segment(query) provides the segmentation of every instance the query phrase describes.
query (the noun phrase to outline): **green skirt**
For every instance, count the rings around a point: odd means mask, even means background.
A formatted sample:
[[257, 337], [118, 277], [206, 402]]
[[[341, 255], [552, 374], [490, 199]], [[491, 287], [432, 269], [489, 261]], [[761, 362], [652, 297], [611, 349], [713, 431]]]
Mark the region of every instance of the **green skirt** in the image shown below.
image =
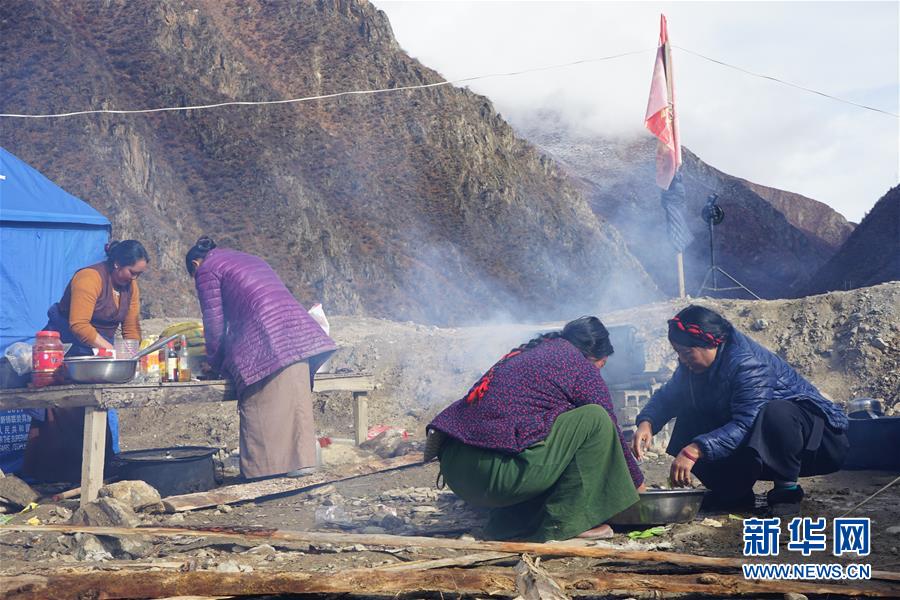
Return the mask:
[[447, 485], [458, 495], [471, 504], [492, 509], [485, 532], [488, 538], [543, 542], [568, 539], [599, 525], [638, 501], [638, 495], [626, 464], [615, 426], [604, 408], [597, 405], [586, 405], [565, 412], [557, 418], [547, 438], [517, 454], [511, 454], [470, 446], [449, 437], [440, 450], [440, 468]]

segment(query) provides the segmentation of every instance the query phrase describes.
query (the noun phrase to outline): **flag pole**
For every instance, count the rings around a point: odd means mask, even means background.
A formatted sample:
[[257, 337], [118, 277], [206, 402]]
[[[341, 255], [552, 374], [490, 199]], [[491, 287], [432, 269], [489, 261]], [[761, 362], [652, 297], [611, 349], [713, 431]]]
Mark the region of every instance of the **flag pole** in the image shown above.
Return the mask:
[[[671, 120], [674, 127], [675, 117], [675, 109], [673, 99], [673, 78], [670, 71], [671, 67], [671, 52], [667, 35], [664, 44], [664, 65], [666, 73], [666, 78], [668, 105]], [[679, 298], [683, 300], [686, 296], [684, 270], [683, 252], [679, 251], [676, 256]]]

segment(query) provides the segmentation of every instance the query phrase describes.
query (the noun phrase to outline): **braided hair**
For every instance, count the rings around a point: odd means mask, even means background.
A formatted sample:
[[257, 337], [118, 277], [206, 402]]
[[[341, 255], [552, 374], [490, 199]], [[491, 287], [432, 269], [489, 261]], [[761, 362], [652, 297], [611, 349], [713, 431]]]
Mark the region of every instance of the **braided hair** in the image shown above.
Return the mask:
[[515, 348], [505, 355], [496, 363], [474, 384], [465, 397], [467, 403], [472, 403], [482, 398], [489, 387], [496, 369], [513, 357], [535, 348], [547, 340], [562, 338], [572, 344], [588, 359], [597, 360], [610, 356], [615, 352], [609, 338], [609, 332], [599, 319], [593, 316], [585, 316], [578, 319], [568, 322], [561, 331], [550, 332], [537, 336]]
[[670, 342], [689, 347], [715, 348], [724, 343], [733, 332], [733, 325], [719, 313], [699, 305], [690, 305], [677, 313], [675, 317], [668, 321], [668, 338]]

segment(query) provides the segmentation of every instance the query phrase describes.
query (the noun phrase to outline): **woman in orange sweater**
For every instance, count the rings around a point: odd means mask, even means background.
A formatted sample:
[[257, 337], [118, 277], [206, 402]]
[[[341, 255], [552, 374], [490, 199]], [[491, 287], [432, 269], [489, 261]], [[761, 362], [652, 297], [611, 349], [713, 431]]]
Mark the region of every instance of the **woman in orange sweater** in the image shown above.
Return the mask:
[[109, 243], [106, 248], [107, 260], [81, 269], [76, 272], [66, 289], [61, 300], [48, 310], [49, 322], [46, 329], [60, 331], [62, 343], [73, 343], [67, 356], [92, 355], [94, 348], [112, 349], [115, 333], [121, 327], [123, 338], [139, 342], [141, 338], [139, 318], [140, 310], [140, 297], [137, 279], [148, 268], [149, 256], [142, 244], [134, 239]]
[[[137, 279], [148, 267], [149, 255], [141, 243], [135, 240], [109, 243], [106, 248], [107, 260], [78, 270], [66, 288], [61, 300], [48, 309], [49, 321], [45, 329], [60, 332], [61, 342], [73, 344], [66, 356], [84, 356], [93, 354], [95, 348], [112, 349], [116, 332], [121, 327], [123, 339], [140, 341], [140, 299]], [[25, 453], [24, 475], [34, 479], [46, 481], [78, 481], [80, 477], [83, 436], [83, 408], [49, 408], [44, 415], [34, 413]], [[107, 456], [111, 457], [118, 449], [117, 438], [117, 414], [110, 410], [107, 437]]]

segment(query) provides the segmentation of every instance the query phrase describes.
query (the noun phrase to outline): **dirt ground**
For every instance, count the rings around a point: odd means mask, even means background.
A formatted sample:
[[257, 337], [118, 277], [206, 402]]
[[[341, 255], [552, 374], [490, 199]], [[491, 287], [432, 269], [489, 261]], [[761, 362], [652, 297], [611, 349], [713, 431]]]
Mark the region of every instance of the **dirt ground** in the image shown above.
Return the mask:
[[[719, 310], [740, 329], [782, 356], [826, 394], [840, 404], [857, 397], [881, 398], [891, 415], [900, 410], [900, 281], [873, 287], [790, 300], [761, 301], [701, 299], [690, 300]], [[444, 328], [361, 317], [332, 316], [331, 333], [341, 348], [330, 361], [331, 369], [372, 373], [377, 387], [370, 395], [370, 425], [396, 425], [420, 436], [430, 418], [448, 404], [464, 395], [472, 383], [499, 357], [536, 334], [561, 327], [561, 323], [529, 324], [487, 323], [476, 327]], [[123, 448], [132, 449], [184, 444], [207, 444], [231, 451], [238, 446], [237, 407], [230, 403], [221, 405], [183, 406], [121, 411]], [[675, 300], [599, 315], [608, 325], [633, 324], [646, 347], [648, 371], [675, 369], [675, 357], [666, 340], [666, 320], [687, 303]], [[315, 409], [319, 434], [343, 438], [352, 437], [352, 413], [349, 393], [317, 394]], [[173, 321], [149, 320], [142, 324], [147, 333], [156, 333]]]
[[[859, 395], [881, 398], [891, 412], [900, 400], [900, 282], [870, 288], [790, 301], [703, 301], [723, 311], [737, 326], [785, 356], [838, 403]], [[371, 425], [388, 424], [408, 429], [415, 443], [431, 416], [464, 393], [470, 384], [501, 354], [537, 333], [558, 325], [494, 325], [449, 329], [363, 318], [334, 317], [332, 331], [342, 348], [332, 361], [332, 368], [372, 372], [378, 385], [371, 397]], [[290, 529], [481, 538], [485, 512], [468, 506], [448, 489], [435, 489], [436, 466], [432, 464], [368, 476], [311, 489], [291, 495], [173, 515], [140, 513], [142, 526], [245, 526]], [[242, 546], [192, 538], [146, 541], [129, 553], [98, 544], [85, 535], [7, 533], [0, 536], [0, 574], [32, 573], [76, 566], [104, 569], [167, 568], [228, 572], [298, 569], [328, 572], [457, 554], [454, 550], [385, 549], [299, 544]], [[235, 402], [224, 404], [120, 411], [123, 449], [195, 444], [219, 447], [225, 483], [234, 482], [238, 426]], [[630, 549], [655, 549], [714, 556], [741, 557], [742, 521], [728, 514], [702, 514], [691, 523], [671, 525], [663, 534], [642, 540], [630, 540], [624, 531], [599, 544]], [[805, 479], [804, 514], [834, 519], [893, 479], [896, 472], [844, 471], [827, 476]], [[865, 560], [876, 569], [900, 571], [900, 488], [898, 484], [852, 514], [872, 519], [872, 554]], [[665, 322], [683, 303], [669, 302], [603, 315], [608, 324], [633, 323], [648, 346], [648, 371], [673, 366], [674, 359], [665, 342]], [[319, 435], [351, 437], [350, 393], [319, 394], [315, 403]], [[13, 516], [10, 525], [36, 518], [42, 523], [63, 523], [77, 506], [77, 500], [58, 503], [42, 501], [37, 510]], [[335, 443], [322, 452], [326, 465], [373, 460], [375, 456], [353, 447]], [[665, 484], [670, 458], [660, 454], [642, 464], [649, 484]], [[592, 560], [567, 558], [544, 561], [551, 572], [596, 564]], [[781, 552], [780, 562], [816, 561], [795, 553]], [[147, 331], [161, 330], [163, 322], [145, 322]], [[757, 494], [765, 493], [767, 484], [758, 484]], [[820, 562], [842, 562], [829, 555]], [[47, 495], [59, 489], [41, 488]]]

